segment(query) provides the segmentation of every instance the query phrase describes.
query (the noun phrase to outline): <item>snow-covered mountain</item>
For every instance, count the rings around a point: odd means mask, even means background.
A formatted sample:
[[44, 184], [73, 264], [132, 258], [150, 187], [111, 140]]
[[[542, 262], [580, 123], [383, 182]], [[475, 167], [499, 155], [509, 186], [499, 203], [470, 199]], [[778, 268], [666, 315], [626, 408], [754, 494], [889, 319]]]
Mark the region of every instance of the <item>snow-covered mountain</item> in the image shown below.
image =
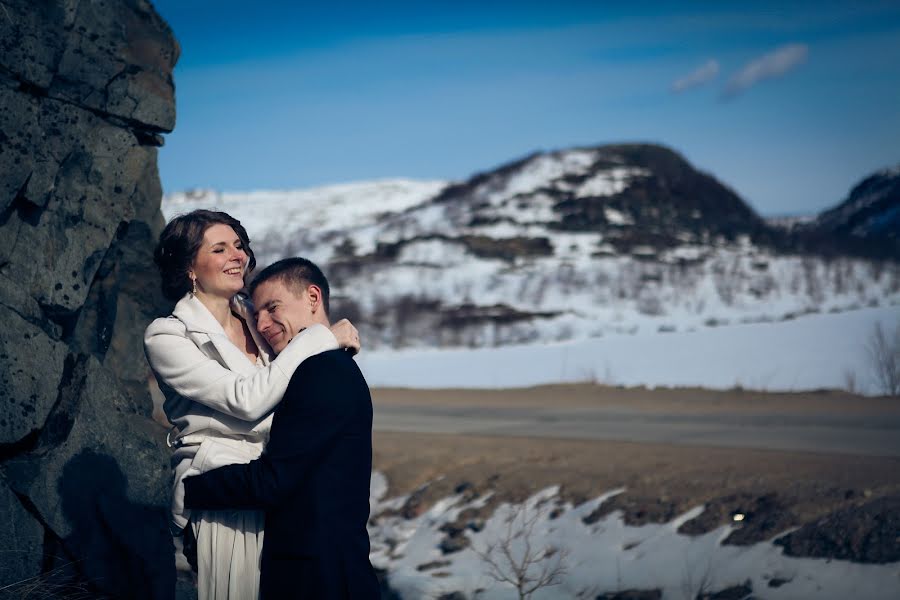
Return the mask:
[[864, 179], [851, 190], [847, 199], [835, 207], [822, 213], [810, 223], [795, 228], [796, 233], [819, 240], [836, 240], [867, 255], [900, 258], [900, 165], [890, 169], [881, 170]]
[[858, 246], [832, 243], [826, 259], [815, 252], [825, 233], [768, 224], [734, 193], [711, 176], [695, 170], [682, 156], [662, 146], [638, 144], [581, 148], [535, 154], [460, 182], [393, 180], [357, 183], [296, 191], [270, 191], [235, 194], [206, 191], [175, 194], [164, 199], [163, 210], [167, 217], [201, 207], [225, 210], [246, 225], [261, 266], [288, 255], [305, 255], [323, 266], [333, 286], [333, 315], [353, 318], [370, 347], [492, 346], [539, 341], [555, 341], [641, 331], [682, 331], [731, 323], [782, 320], [804, 313], [849, 310], [863, 306], [900, 303], [900, 262], [867, 258]]

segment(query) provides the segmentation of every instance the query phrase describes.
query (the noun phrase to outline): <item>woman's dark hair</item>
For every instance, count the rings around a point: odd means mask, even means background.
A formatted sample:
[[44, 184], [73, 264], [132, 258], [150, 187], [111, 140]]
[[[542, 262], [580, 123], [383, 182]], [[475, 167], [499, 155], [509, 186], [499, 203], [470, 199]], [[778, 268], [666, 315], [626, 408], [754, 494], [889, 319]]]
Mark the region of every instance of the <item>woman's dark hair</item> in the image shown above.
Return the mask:
[[160, 235], [159, 241], [154, 252], [154, 261], [160, 271], [162, 292], [167, 299], [177, 301], [193, 288], [189, 275], [190, 268], [202, 243], [205, 232], [211, 226], [218, 224], [230, 226], [238, 236], [248, 257], [248, 261], [245, 276], [255, 268], [256, 262], [247, 232], [238, 220], [223, 212], [200, 209], [186, 214], [177, 216], [168, 223]]

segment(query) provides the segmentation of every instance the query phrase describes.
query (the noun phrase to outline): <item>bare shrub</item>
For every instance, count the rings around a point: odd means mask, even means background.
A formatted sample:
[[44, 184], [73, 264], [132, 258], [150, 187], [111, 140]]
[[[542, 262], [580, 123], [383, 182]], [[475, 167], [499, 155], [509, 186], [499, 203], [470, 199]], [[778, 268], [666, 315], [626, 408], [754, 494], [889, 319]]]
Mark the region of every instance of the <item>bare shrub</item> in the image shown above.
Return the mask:
[[576, 382], [591, 384], [597, 386], [615, 386], [616, 382], [615, 377], [608, 361], [604, 361], [603, 371], [601, 376], [598, 366], [583, 367], [579, 371], [579, 376]]
[[712, 272], [714, 276], [714, 284], [719, 297], [726, 306], [731, 306], [740, 290], [741, 284], [741, 275], [738, 257], [734, 257], [730, 266], [726, 264], [724, 258], [713, 263], [712, 268]]
[[658, 295], [658, 290], [654, 289], [644, 289], [639, 295], [636, 303], [638, 312], [650, 316], [659, 316], [665, 313], [663, 304]]
[[709, 597], [712, 582], [713, 568], [711, 558], [704, 561], [699, 561], [693, 564], [686, 560], [681, 584], [683, 596], [686, 600], [695, 600], [701, 598]]
[[844, 390], [852, 394], [859, 394], [859, 389], [857, 379], [856, 372], [851, 369], [845, 369], [843, 373], [844, 385]]
[[834, 262], [833, 288], [833, 292], [838, 295], [842, 295], [848, 293], [850, 289], [850, 284], [853, 278], [853, 265], [851, 261], [844, 259]]
[[801, 261], [802, 270], [805, 283], [806, 292], [808, 296], [814, 303], [819, 304], [824, 300], [823, 286], [818, 276], [818, 271], [817, 267], [818, 261], [805, 255]]
[[602, 383], [597, 371], [594, 367], [586, 367], [579, 370], [579, 374], [578, 381], [596, 386]]
[[334, 247], [334, 259], [351, 259], [356, 257], [357, 246], [351, 238], [345, 237], [339, 244]]
[[331, 308], [329, 316], [335, 321], [341, 318], [346, 318], [358, 325], [366, 322], [366, 317], [362, 306], [353, 298], [345, 296], [332, 295], [330, 300]]
[[496, 582], [512, 585], [517, 591], [519, 600], [527, 600], [539, 589], [559, 585], [567, 571], [565, 562], [568, 555], [568, 550], [543, 544], [535, 528], [543, 513], [539, 508], [528, 509], [526, 502], [508, 514], [505, 530], [482, 549], [472, 547], [487, 568], [487, 575]]
[[557, 284], [564, 294], [570, 294], [573, 289], [579, 284], [575, 267], [571, 263], [563, 262], [558, 268], [556, 275], [556, 280]]
[[876, 382], [881, 392], [887, 395], [894, 396], [900, 395], [900, 323], [897, 324], [892, 335], [883, 328], [880, 322], [874, 326], [867, 343], [866, 348], [870, 366], [874, 373]]

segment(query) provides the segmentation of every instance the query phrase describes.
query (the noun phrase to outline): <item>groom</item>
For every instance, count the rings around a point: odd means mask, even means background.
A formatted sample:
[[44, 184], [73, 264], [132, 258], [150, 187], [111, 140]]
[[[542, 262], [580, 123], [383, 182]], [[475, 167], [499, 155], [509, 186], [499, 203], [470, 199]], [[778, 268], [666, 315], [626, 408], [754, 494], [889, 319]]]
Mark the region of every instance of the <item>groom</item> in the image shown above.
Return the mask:
[[[369, 540], [366, 527], [369, 511], [369, 490], [372, 456], [371, 446], [372, 406], [368, 386], [351, 355], [339, 349], [310, 357], [297, 368], [279, 406], [275, 409], [270, 439], [262, 457], [249, 463], [231, 465], [185, 479], [185, 506], [192, 509], [265, 509], [265, 534], [261, 562], [261, 598], [356, 599], [377, 600], [381, 594], [369, 558]], [[318, 322], [328, 326], [329, 285], [319, 267], [304, 258], [290, 258], [276, 262], [263, 270], [249, 287], [257, 312], [257, 328], [277, 353], [301, 330]]]

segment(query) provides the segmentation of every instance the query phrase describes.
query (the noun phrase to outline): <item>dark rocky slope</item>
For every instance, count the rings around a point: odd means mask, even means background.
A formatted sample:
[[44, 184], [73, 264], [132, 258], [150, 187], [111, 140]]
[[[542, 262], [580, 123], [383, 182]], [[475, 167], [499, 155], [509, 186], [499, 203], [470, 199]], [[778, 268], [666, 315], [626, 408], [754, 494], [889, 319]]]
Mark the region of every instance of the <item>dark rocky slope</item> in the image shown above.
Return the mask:
[[[573, 165], [558, 175], [547, 177], [546, 182], [516, 194], [514, 198], [523, 210], [537, 197], [552, 199], [554, 219], [546, 224], [557, 231], [598, 232], [609, 234], [626, 250], [636, 244], [647, 243], [656, 247], [669, 247], [679, 243], [677, 233], [698, 241], [722, 237], [730, 240], [740, 234], [768, 234], [764, 221], [733, 191], [712, 176], [696, 170], [684, 157], [667, 147], [653, 144], [610, 144], [601, 146], [535, 154], [474, 176], [465, 182], [447, 187], [434, 202], [465, 205], [472, 214], [469, 225], [489, 224], [491, 217], [484, 211], [489, 205], [483, 199], [508, 186], [513, 178], [534, 167], [537, 162], [547, 159], [553, 160], [579, 152], [590, 153], [590, 158], [582, 164]], [[599, 176], [620, 170], [629, 181], [618, 190], [591, 191], [590, 182]], [[628, 222], [610, 222], [608, 208]]]
[[895, 259], [900, 258], [900, 166], [891, 169], [883, 170], [866, 177], [852, 189], [844, 201], [819, 215], [812, 222], [795, 227], [795, 233], [803, 239], [809, 240], [812, 246], [848, 248], [858, 254]]

